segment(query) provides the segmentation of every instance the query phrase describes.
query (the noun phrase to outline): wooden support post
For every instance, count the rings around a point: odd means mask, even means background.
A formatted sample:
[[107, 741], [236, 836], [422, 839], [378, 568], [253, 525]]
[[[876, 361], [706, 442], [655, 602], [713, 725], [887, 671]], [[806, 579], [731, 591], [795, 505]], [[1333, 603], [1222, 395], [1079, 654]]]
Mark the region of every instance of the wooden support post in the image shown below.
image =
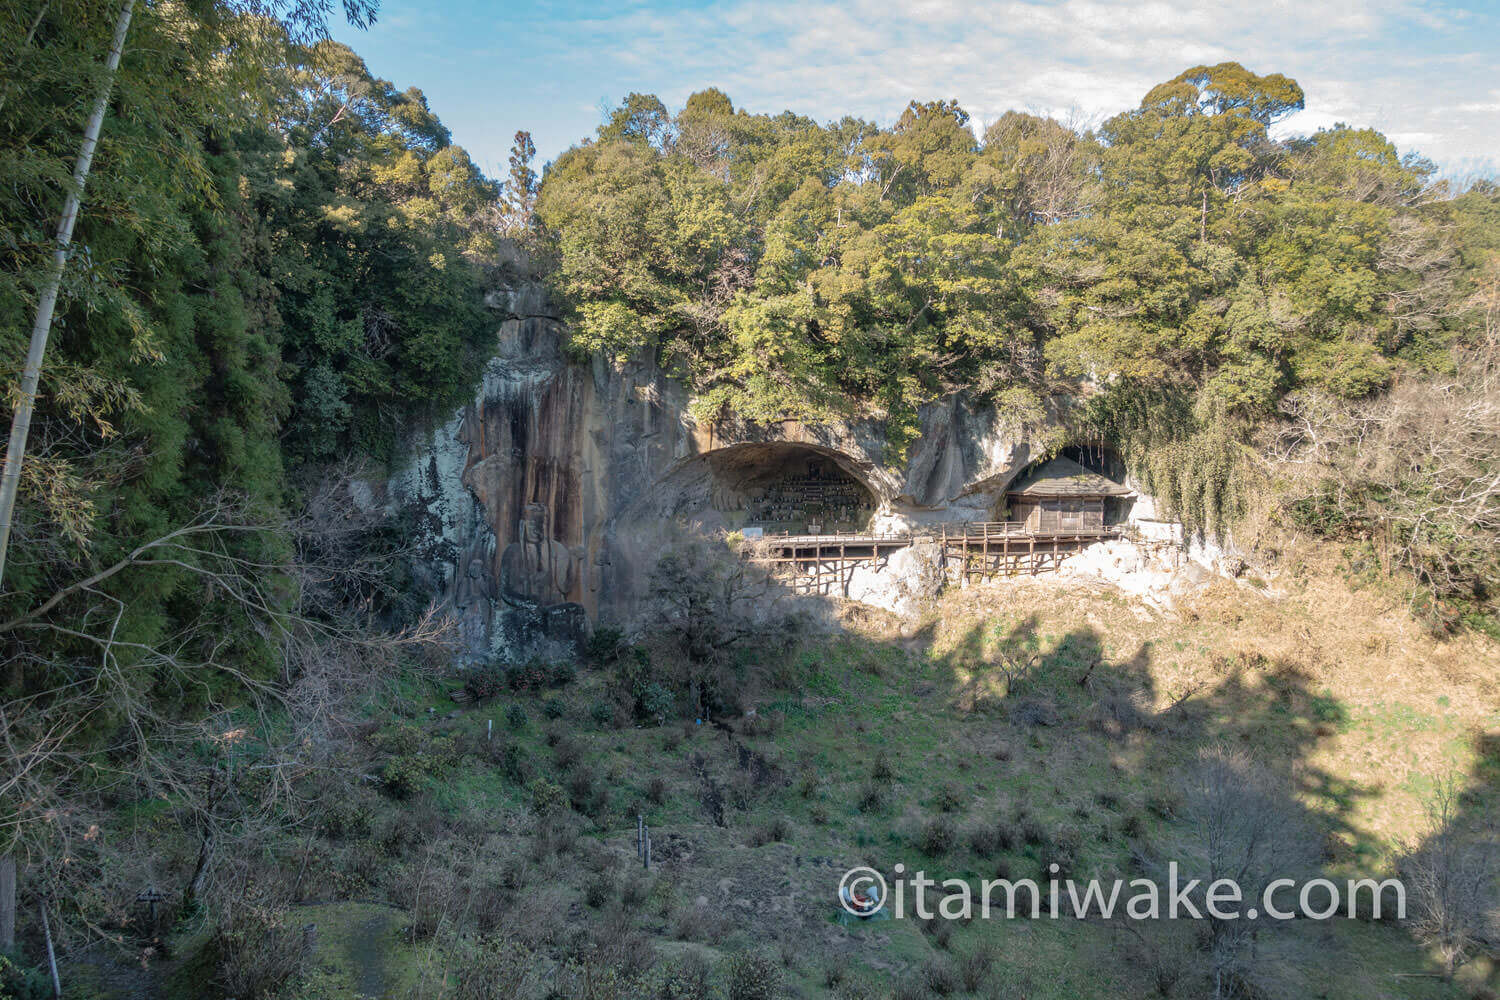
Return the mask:
[[1032, 576], [1036, 575], [1037, 570], [1036, 566], [1035, 543], [1035, 537], [1031, 535], [1028, 539], [1028, 560], [1029, 572]]
[[947, 535], [946, 522], [941, 528], [940, 544], [941, 564], [945, 580], [949, 579], [951, 564]]

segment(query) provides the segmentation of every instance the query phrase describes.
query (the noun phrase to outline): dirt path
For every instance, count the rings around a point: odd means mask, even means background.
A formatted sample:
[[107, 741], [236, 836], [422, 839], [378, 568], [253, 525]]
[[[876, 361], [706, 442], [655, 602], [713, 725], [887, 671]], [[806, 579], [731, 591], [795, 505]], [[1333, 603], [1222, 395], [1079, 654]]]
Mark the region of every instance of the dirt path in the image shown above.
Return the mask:
[[353, 972], [354, 986], [358, 996], [381, 1000], [386, 996], [385, 955], [384, 940], [390, 930], [391, 918], [388, 913], [375, 913], [354, 928], [349, 936], [346, 948], [346, 955]]

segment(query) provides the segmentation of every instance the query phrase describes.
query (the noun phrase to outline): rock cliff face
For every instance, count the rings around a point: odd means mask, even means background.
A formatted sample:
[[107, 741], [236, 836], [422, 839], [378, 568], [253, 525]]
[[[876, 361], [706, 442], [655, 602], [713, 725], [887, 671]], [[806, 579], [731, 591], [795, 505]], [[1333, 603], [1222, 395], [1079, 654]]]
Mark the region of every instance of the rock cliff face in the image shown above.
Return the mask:
[[[953, 397], [927, 407], [921, 415], [923, 433], [903, 461], [889, 460], [883, 426], [873, 420], [811, 427], [797, 422], [703, 424], [691, 417], [686, 389], [646, 359], [619, 365], [564, 357], [562, 322], [521, 254], [513, 252], [488, 303], [498, 316], [496, 345], [475, 398], [444, 425], [412, 433], [410, 465], [384, 485], [388, 506], [413, 513], [431, 589], [457, 611], [471, 655], [520, 655], [541, 641], [576, 642], [593, 621], [629, 624], [642, 605], [649, 573], [659, 553], [679, 537], [731, 528], [742, 490], [758, 468], [799, 455], [828, 457], [868, 489], [877, 506], [871, 528], [890, 531], [917, 525], [994, 519], [1004, 488], [1030, 461], [1035, 443], [1005, 432], [997, 413]], [[880, 580], [862, 581], [864, 592], [889, 590]]]

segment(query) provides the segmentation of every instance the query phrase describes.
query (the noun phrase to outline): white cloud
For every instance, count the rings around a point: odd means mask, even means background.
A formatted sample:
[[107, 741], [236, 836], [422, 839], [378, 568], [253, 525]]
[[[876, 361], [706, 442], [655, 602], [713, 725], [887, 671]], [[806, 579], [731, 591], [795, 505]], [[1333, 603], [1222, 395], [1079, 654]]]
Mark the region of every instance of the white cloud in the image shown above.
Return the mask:
[[[566, 17], [552, 4], [520, 5], [500, 16], [447, 26], [466, 43], [489, 41], [501, 68], [471, 67], [454, 86], [455, 113], [435, 104], [465, 144], [501, 160], [514, 128], [534, 128], [544, 158], [591, 133], [599, 118], [595, 104], [602, 95], [617, 100], [630, 91], [655, 92], [671, 106], [702, 86], [719, 86], [742, 107], [772, 113], [786, 108], [825, 119], [853, 113], [888, 124], [911, 99], [956, 98], [977, 118], [989, 121], [1010, 108], [1038, 110], [1097, 120], [1135, 105], [1150, 87], [1195, 64], [1235, 60], [1260, 73], [1283, 72], [1299, 80], [1307, 94], [1307, 108], [1284, 124], [1282, 131], [1311, 131], [1340, 121], [1379, 129], [1443, 163], [1500, 161], [1500, 91], [1487, 89], [1500, 77], [1500, 17], [1485, 0], [1263, 0], [1253, 5], [1224, 0], [1002, 0], [990, 3], [954, 0], [723, 0], [689, 10], [665, 10], [641, 0], [612, 9], [589, 5], [587, 14]], [[471, 115], [468, 134], [458, 125], [487, 71], [505, 80], [486, 117]], [[401, 73], [422, 84], [421, 64], [404, 66]]]
[[[1010, 107], [1075, 108], [1090, 116], [1104, 116], [1134, 105], [1149, 87], [1193, 64], [1237, 59], [1256, 72], [1285, 72], [1300, 80], [1308, 94], [1308, 108], [1290, 124], [1299, 131], [1343, 121], [1376, 127], [1422, 144], [1422, 152], [1440, 158], [1500, 154], [1500, 102], [1474, 101], [1471, 73], [1500, 71], [1491, 23], [1477, 26], [1469, 13], [1415, 0], [1379, 0], [1363, 4], [1307, 0], [1280, 0], [1254, 5], [1213, 2], [1163, 3], [1158, 0], [968, 3], [957, 0], [927, 0], [902, 7], [872, 0], [735, 0], [697, 11], [668, 13], [629, 11], [576, 24], [565, 36], [590, 35], [622, 72], [622, 89], [656, 89], [676, 100], [700, 86], [719, 85], [741, 105], [770, 112], [786, 107], [827, 118], [848, 112], [890, 121], [910, 98], [956, 97], [979, 116], [991, 119]], [[1402, 47], [1408, 32], [1419, 32], [1446, 51], [1425, 52]], [[556, 56], [577, 62], [601, 59], [601, 50], [589, 45]], [[1475, 128], [1456, 130], [1458, 116], [1472, 116]]]

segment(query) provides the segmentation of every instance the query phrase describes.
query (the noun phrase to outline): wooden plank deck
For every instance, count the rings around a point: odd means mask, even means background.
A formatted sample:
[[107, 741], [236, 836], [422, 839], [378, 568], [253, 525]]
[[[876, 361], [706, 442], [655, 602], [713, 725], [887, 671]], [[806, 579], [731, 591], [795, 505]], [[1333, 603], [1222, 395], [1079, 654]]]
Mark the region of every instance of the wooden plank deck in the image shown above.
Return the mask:
[[894, 551], [919, 541], [940, 544], [942, 567], [950, 580], [961, 583], [1054, 571], [1066, 557], [1091, 543], [1126, 533], [1121, 526], [1036, 530], [1028, 529], [1024, 522], [974, 522], [934, 526], [934, 530], [891, 533], [833, 533], [803, 534], [781, 533], [747, 539], [741, 549], [748, 560], [771, 567], [774, 572], [790, 569], [795, 591], [832, 594], [836, 586], [847, 597], [850, 573], [860, 563], [880, 563]]

